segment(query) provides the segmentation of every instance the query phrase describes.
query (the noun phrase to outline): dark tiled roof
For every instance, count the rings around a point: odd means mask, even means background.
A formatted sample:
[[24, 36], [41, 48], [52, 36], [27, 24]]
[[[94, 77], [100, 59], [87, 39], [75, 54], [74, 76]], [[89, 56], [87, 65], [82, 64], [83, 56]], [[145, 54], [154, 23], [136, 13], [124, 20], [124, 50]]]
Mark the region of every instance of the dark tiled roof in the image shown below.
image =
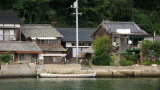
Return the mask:
[[39, 46], [42, 51], [66, 51], [66, 49], [65, 49], [61, 46]]
[[[62, 41], [68, 42], [66, 41], [70, 42], [68, 41], [75, 42], [76, 40], [76, 28], [56, 28], [64, 37], [62, 39]], [[92, 42], [92, 38], [90, 37], [92, 33], [97, 29], [95, 28], [79, 28], [79, 41], [85, 41], [89, 42], [87, 41]]]
[[19, 17], [12, 11], [6, 10], [0, 10], [0, 23], [5, 24], [19, 24], [23, 23]]
[[53, 25], [47, 24], [26, 24], [21, 27], [22, 32], [26, 38], [29, 37], [62, 37], [64, 36], [60, 34], [56, 29], [51, 26]]
[[102, 25], [107, 28], [108, 31], [109, 29], [109, 32], [114, 33], [116, 34], [116, 30], [119, 29], [130, 29], [131, 33], [131, 35], [137, 35], [135, 34], [140, 35], [150, 35], [143, 30], [136, 24], [133, 22], [116, 22], [104, 21], [103, 20]]
[[18, 42], [0, 42], [0, 51], [26, 51], [30, 52], [28, 51], [37, 52], [41, 52], [41, 51], [37, 44], [33, 42], [25, 42], [19, 41], [21, 42], [16, 41]]

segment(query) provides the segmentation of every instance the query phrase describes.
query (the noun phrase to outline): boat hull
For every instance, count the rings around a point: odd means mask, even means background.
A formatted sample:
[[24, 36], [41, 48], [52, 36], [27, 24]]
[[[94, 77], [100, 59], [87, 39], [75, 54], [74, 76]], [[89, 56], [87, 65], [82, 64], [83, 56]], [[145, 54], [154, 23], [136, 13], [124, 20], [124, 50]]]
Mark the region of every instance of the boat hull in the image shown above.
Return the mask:
[[55, 74], [45, 73], [41, 73], [40, 76], [42, 78], [94, 78], [96, 75], [96, 73], [90, 74]]

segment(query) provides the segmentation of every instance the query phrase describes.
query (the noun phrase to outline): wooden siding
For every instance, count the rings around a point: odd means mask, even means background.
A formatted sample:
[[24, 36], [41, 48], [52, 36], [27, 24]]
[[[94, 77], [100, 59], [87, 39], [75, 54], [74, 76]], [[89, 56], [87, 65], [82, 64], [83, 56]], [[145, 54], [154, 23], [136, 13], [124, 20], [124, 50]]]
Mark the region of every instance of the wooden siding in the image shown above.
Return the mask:
[[67, 50], [67, 54], [66, 58], [68, 59], [72, 58], [72, 48], [70, 47], [69, 46]]
[[64, 64], [64, 59], [63, 57], [61, 62], [52, 62], [52, 57], [50, 56], [45, 56], [44, 59], [44, 64]]
[[102, 24], [93, 35], [93, 42], [95, 40], [97, 36], [102, 37], [104, 35], [109, 35], [110, 36], [109, 32], [107, 32], [106, 28], [103, 28]]
[[20, 30], [19, 29], [15, 29], [16, 39], [18, 41], [20, 41], [20, 35], [21, 37], [20, 33]]
[[120, 36], [120, 44], [119, 51], [124, 52], [126, 51], [127, 47], [127, 38], [126, 40], [125, 36]]

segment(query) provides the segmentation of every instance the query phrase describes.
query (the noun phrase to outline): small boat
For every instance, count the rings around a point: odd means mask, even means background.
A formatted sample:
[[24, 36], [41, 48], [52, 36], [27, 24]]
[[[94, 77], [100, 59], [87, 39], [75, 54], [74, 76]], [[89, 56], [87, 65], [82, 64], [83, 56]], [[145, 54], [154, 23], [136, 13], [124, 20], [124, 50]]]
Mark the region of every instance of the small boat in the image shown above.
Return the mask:
[[58, 74], [44, 73], [40, 73], [40, 77], [43, 78], [94, 78], [96, 75], [96, 71], [95, 73], [87, 74]]

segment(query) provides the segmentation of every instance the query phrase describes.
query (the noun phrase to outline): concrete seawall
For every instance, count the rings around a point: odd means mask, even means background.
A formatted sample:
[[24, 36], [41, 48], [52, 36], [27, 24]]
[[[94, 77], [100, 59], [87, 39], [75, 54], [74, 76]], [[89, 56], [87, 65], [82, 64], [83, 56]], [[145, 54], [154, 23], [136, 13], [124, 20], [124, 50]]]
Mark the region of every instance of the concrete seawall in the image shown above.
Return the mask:
[[0, 78], [11, 77], [32, 77], [36, 76], [36, 74], [35, 65], [1, 65], [0, 76]]
[[160, 77], [160, 66], [155, 66], [157, 67], [151, 66], [117, 66], [119, 67], [111, 66], [94, 66], [88, 71], [92, 71], [92, 72], [94, 71], [98, 74], [95, 76], [100, 77]]
[[68, 64], [64, 65], [52, 64], [46, 64], [45, 66], [44, 64], [44, 69], [49, 73], [55, 73], [56, 75], [56, 73], [60, 74], [63, 73], [61, 74], [66, 73], [64, 74], [69, 73], [69, 74], [72, 73], [70, 74], [75, 73], [81, 71], [81, 65], [79, 64]]
[[154, 66], [156, 67], [150, 66], [117, 66], [119, 67], [111, 66], [93, 66], [90, 68], [85, 67], [85, 69], [82, 68], [81, 65], [77, 64], [68, 64], [64, 65], [54, 64], [48, 64], [44, 65], [10, 65], [2, 65], [1, 67], [0, 74], [0, 78], [11, 77], [34, 77], [38, 75], [40, 74], [38, 73], [45, 73], [62, 74], [76, 74], [74, 73], [81, 74], [85, 74], [92, 73], [96, 72], [96, 77], [160, 77], [160, 66]]

